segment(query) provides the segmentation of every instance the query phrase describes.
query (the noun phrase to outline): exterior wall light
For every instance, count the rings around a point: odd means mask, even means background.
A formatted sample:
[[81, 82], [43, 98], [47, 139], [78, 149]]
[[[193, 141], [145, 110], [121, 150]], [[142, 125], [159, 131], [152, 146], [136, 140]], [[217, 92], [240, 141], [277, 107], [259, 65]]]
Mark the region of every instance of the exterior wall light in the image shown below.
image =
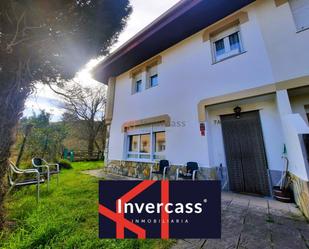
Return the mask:
[[236, 119], [240, 119], [241, 109], [242, 111], [241, 107], [238, 106], [234, 108], [234, 111]]

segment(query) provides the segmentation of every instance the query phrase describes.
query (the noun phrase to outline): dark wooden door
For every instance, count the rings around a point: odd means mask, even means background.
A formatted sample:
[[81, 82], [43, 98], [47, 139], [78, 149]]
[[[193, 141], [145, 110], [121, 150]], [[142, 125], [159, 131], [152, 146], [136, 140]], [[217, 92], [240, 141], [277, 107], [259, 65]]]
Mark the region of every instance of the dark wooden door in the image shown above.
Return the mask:
[[257, 110], [252, 112], [241, 113], [240, 118], [236, 118], [235, 114], [221, 116], [221, 120], [226, 158], [228, 170], [230, 187], [232, 191], [258, 194], [269, 196], [269, 186], [267, 170], [267, 161], [265, 152], [263, 136], [259, 113]]

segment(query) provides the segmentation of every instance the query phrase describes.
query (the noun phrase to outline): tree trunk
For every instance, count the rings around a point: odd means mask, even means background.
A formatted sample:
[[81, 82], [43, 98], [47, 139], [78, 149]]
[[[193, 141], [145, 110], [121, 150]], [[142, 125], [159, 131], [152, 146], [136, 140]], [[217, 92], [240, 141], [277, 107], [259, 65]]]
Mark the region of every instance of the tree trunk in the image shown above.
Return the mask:
[[23, 84], [19, 82], [13, 82], [5, 83], [1, 82], [0, 89], [0, 155], [0, 230], [2, 230], [4, 225], [5, 212], [4, 211], [4, 200], [7, 190], [7, 179], [6, 177], [8, 168], [8, 164], [10, 156], [10, 147], [14, 144], [16, 137], [16, 129], [18, 122], [21, 117], [24, 106], [25, 101], [30, 91], [30, 82]]
[[32, 125], [27, 125], [26, 130], [25, 128], [25, 133], [23, 141], [19, 152], [18, 157], [16, 161], [16, 166], [18, 167], [19, 165], [24, 152], [24, 149], [27, 141], [28, 135], [29, 135], [32, 128]]

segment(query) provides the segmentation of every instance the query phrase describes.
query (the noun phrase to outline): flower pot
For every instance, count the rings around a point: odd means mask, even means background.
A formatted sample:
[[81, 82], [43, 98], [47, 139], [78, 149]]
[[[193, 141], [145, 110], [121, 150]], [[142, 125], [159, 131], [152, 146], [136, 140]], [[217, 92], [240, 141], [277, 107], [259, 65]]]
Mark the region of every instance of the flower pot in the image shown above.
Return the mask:
[[288, 203], [292, 203], [293, 201], [293, 194], [291, 190], [287, 189], [280, 189], [280, 186], [274, 186], [273, 189], [273, 194], [275, 199], [281, 202]]

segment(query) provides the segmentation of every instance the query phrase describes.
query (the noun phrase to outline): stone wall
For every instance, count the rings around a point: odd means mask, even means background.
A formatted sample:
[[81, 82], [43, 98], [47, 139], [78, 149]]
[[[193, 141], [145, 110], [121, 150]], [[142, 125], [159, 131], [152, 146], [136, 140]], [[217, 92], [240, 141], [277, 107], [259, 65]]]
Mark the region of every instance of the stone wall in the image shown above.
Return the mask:
[[[151, 163], [138, 162], [128, 161], [119, 161], [113, 160], [108, 162], [106, 169], [105, 167], [106, 172], [126, 176], [133, 177], [139, 179], [149, 179], [151, 166], [155, 164]], [[224, 172], [220, 173], [217, 168], [210, 168], [200, 167], [197, 176], [197, 180], [221, 180], [221, 174], [224, 178], [226, 174]], [[179, 165], [171, 165], [169, 170], [167, 173], [167, 178], [171, 180], [176, 180], [176, 172], [177, 168], [185, 172], [185, 166]], [[153, 174], [152, 179], [156, 180], [160, 180], [163, 176]], [[158, 170], [158, 165], [154, 165], [154, 170]]]
[[[108, 162], [107, 167], [104, 169], [109, 173], [111, 173], [120, 175], [127, 176], [139, 179], [149, 179], [150, 175], [150, 169], [153, 163], [148, 163], [128, 161], [113, 160]], [[215, 167], [211, 168], [201, 167], [200, 168], [197, 175], [197, 180], [221, 180], [222, 190], [229, 191], [228, 176], [228, 172], [226, 167]], [[270, 192], [272, 187], [279, 184], [282, 176], [282, 171], [270, 170]], [[171, 180], [175, 180], [176, 176], [176, 171], [178, 167], [181, 171], [185, 171], [185, 166], [179, 165], [171, 165], [170, 169], [166, 177]], [[162, 177], [159, 175], [153, 175], [152, 179], [156, 180], [160, 180]]]
[[309, 182], [305, 181], [290, 173], [290, 175], [292, 179], [293, 185], [292, 183], [295, 201], [308, 220], [309, 218]]

